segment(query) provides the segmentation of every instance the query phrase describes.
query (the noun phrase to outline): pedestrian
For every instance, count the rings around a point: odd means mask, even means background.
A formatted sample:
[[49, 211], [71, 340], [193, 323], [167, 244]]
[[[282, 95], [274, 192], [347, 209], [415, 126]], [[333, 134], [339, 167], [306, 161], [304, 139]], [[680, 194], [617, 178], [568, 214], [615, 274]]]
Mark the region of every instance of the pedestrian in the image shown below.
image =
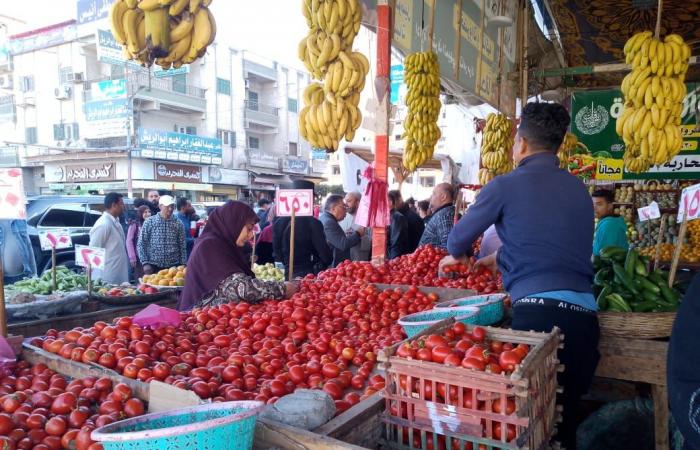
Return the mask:
[[143, 268], [138, 258], [138, 253], [137, 246], [141, 228], [142, 228], [144, 221], [151, 216], [150, 209], [146, 204], [137, 207], [136, 217], [130, 224], [127, 232], [126, 245], [129, 261], [134, 272], [134, 278], [137, 280], [143, 277]]
[[268, 224], [267, 219], [268, 212], [272, 205], [271, 201], [265, 198], [261, 198], [257, 203], [258, 207], [257, 216], [259, 220], [258, 224], [261, 230], [265, 228]]
[[185, 233], [181, 222], [173, 216], [174, 208], [174, 198], [168, 195], [159, 197], [160, 212], [146, 219], [141, 229], [137, 246], [139, 257], [145, 274], [153, 274], [165, 269], [175, 266], [184, 265], [187, 259]]
[[178, 198], [176, 203], [177, 211], [174, 216], [182, 223], [185, 234], [185, 240], [187, 252], [187, 256], [188, 260], [194, 245], [195, 239], [192, 235], [191, 228], [192, 217], [194, 213], [194, 209], [190, 201], [183, 197]]
[[620, 247], [627, 250], [629, 247], [627, 236], [627, 225], [624, 218], [619, 215], [614, 213], [614, 191], [606, 189], [599, 189], [592, 192], [592, 198], [595, 215], [598, 220], [595, 230], [593, 244], [593, 256], [599, 256], [602, 249], [611, 246]]
[[439, 270], [444, 273], [444, 267], [460, 262], [468, 264], [474, 241], [493, 223], [503, 244], [497, 252], [480, 260], [479, 265], [500, 269], [504, 285], [512, 300], [512, 329], [548, 332], [557, 326], [566, 338], [565, 344], [557, 356], [565, 370], [557, 377], [562, 393], [563, 418], [556, 437], [567, 450], [576, 448], [576, 428], [580, 398], [589, 388], [599, 357], [598, 349], [599, 333], [596, 302], [591, 289], [593, 275], [591, 242], [593, 237], [593, 206], [586, 187], [579, 179], [559, 167], [557, 151], [563, 140], [570, 122], [569, 115], [563, 105], [548, 103], [529, 103], [523, 108], [512, 154], [518, 167], [511, 172], [497, 177], [484, 186], [474, 202], [453, 229], [448, 240], [449, 255], [440, 262]]
[[430, 200], [421, 200], [416, 203], [417, 211], [418, 215], [423, 219], [425, 226], [429, 221], [431, 216], [430, 209]]
[[424, 231], [425, 224], [418, 214], [409, 207], [408, 203], [405, 203], [399, 190], [393, 190], [388, 192], [389, 198], [394, 208], [406, 218], [408, 230], [407, 231], [407, 240], [404, 245], [405, 245], [405, 253], [413, 253], [418, 246]]
[[[315, 274], [329, 266], [332, 262], [332, 253], [326, 242], [322, 224], [316, 217], [295, 217], [295, 235], [294, 242], [295, 248], [293, 277], [303, 277], [309, 274]], [[273, 251], [276, 263], [282, 263], [288, 274], [290, 263], [291, 217], [278, 217], [273, 226]], [[315, 185], [311, 182], [304, 180], [295, 180], [291, 186], [295, 189], [314, 189]]]
[[332, 268], [336, 266], [345, 260], [350, 259], [350, 249], [360, 245], [362, 236], [364, 235], [364, 228], [360, 228], [356, 230], [351, 229], [346, 233], [339, 223], [345, 218], [347, 214], [343, 196], [336, 194], [332, 194], [327, 199], [324, 205], [324, 210], [319, 219], [323, 224], [326, 241], [333, 252]]
[[151, 215], [157, 215], [160, 211], [159, 203], [160, 195], [159, 191], [155, 190], [151, 190], [147, 192], [148, 205], [151, 211]]
[[267, 225], [260, 233], [256, 245], [256, 262], [261, 265], [269, 263], [274, 263], [273, 248], [273, 225], [276, 218], [275, 207], [270, 207], [267, 214]]
[[[355, 224], [355, 220], [362, 196], [359, 192], [354, 191], [346, 194], [344, 198], [344, 202], [346, 207], [346, 217], [338, 223], [346, 234], [361, 227]], [[371, 228], [365, 228], [364, 233], [359, 244], [354, 246], [350, 249], [350, 259], [353, 261], [369, 261], [371, 256]]]
[[392, 192], [398, 192], [396, 191], [390, 191], [388, 195], [391, 208], [390, 213], [390, 224], [388, 238], [388, 244], [387, 253], [388, 259], [393, 259], [411, 252], [408, 250], [409, 246], [409, 238], [408, 223], [406, 218], [402, 213], [398, 211], [396, 203], [396, 196], [392, 197]]
[[413, 197], [409, 197], [405, 202], [409, 209], [417, 214], [418, 213], [417, 208], [416, 201]]
[[111, 284], [121, 284], [129, 281], [128, 261], [124, 230], [119, 220], [125, 210], [122, 194], [113, 192], [107, 194], [104, 199], [105, 210], [102, 215], [95, 223], [89, 233], [90, 237], [89, 246], [105, 249], [105, 262], [103, 270], [93, 270], [92, 275], [94, 279], [98, 279]]
[[448, 183], [440, 183], [434, 187], [430, 200], [430, 207], [433, 213], [429, 221], [426, 225], [422, 236], [419, 245], [425, 245], [429, 244], [438, 248], [447, 248], [447, 243], [449, 234], [453, 227], [454, 223], [455, 208], [454, 203], [455, 192], [453, 186]]
[[244, 301], [248, 303], [256, 303], [270, 299], [280, 300], [291, 297], [297, 290], [296, 283], [257, 280], [251, 269], [249, 261], [243, 249], [253, 236], [255, 225], [259, 219], [256, 214], [247, 204], [236, 201], [229, 201], [223, 205], [215, 209], [209, 217], [208, 223], [201, 236], [198, 240], [191, 256], [191, 263], [187, 270], [184, 290], [178, 305], [178, 310], [185, 311], [197, 307], [211, 306], [226, 303]]

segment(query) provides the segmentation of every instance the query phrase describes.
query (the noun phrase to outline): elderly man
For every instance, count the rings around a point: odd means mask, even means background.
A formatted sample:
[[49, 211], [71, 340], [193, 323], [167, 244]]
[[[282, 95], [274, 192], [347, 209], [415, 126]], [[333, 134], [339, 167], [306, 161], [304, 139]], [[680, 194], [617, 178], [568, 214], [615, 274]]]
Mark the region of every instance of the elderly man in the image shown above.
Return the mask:
[[185, 237], [185, 231], [182, 223], [173, 215], [175, 206], [173, 197], [166, 195], [159, 198], [160, 213], [146, 219], [141, 229], [137, 247], [139, 259], [142, 263], [145, 274], [152, 274], [164, 269], [185, 264], [187, 260], [187, 255]]
[[430, 200], [430, 209], [434, 212], [427, 223], [419, 244], [420, 245], [425, 245], [429, 244], [441, 248], [447, 248], [447, 242], [449, 234], [453, 227], [454, 223], [455, 208], [453, 204], [455, 195], [453, 186], [448, 183], [441, 183], [434, 187]]
[[352, 230], [347, 235], [339, 223], [346, 217], [346, 209], [342, 196], [335, 194], [329, 196], [324, 205], [324, 212], [320, 215], [319, 219], [323, 224], [326, 240], [333, 253], [333, 259], [332, 266], [334, 267], [343, 261], [350, 258], [350, 249], [355, 246], [358, 246], [364, 233], [364, 228], [360, 228], [356, 230]]
[[[355, 217], [357, 213], [362, 196], [358, 191], [346, 193], [344, 200], [347, 214], [344, 219], [339, 222], [340, 226], [346, 234], [350, 234], [359, 228], [355, 223]], [[369, 261], [371, 254], [371, 230], [367, 229], [362, 237], [360, 244], [353, 246], [350, 250], [350, 259], [354, 261]]]

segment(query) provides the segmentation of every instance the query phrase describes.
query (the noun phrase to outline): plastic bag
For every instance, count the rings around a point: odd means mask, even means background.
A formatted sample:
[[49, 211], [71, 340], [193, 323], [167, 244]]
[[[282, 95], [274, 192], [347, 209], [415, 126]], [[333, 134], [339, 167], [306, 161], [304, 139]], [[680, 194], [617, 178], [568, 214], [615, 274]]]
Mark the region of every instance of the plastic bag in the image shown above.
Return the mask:
[[155, 328], [168, 325], [179, 326], [182, 320], [179, 312], [175, 310], [154, 304], [152, 304], [133, 316], [133, 323], [143, 327], [150, 327]]
[[15, 353], [5, 337], [0, 335], [0, 376], [3, 377], [7, 376], [12, 375], [14, 369], [16, 364], [16, 357]]
[[357, 213], [355, 217], [355, 224], [365, 227], [388, 227], [390, 224], [390, 210], [388, 202], [388, 186], [386, 182], [379, 179], [374, 176], [374, 167], [371, 165], [364, 170], [363, 177], [369, 180], [363, 196], [360, 202]]

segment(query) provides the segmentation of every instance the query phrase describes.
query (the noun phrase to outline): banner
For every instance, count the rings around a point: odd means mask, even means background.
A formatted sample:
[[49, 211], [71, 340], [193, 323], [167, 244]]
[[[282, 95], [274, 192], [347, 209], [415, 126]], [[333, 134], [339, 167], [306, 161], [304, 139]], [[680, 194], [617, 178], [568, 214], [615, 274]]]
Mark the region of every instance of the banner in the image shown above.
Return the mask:
[[140, 150], [134, 151], [135, 156], [144, 158], [179, 161], [197, 163], [218, 165], [222, 163], [222, 145], [220, 139], [151, 129], [139, 128], [138, 133], [138, 146]]
[[621, 168], [625, 145], [615, 131], [616, 121], [623, 109], [623, 98], [620, 90], [577, 91], [572, 93], [571, 118], [572, 116], [571, 130], [583, 144], [587, 146], [591, 153], [608, 152], [612, 158], [605, 159], [601, 174], [601, 164], [598, 164], [595, 179], [602, 180], [643, 179], [700, 179], [700, 131], [696, 131], [696, 114], [699, 110], [698, 97], [699, 83], [686, 83], [688, 92], [683, 102], [682, 125], [684, 140], [682, 150], [672, 161], [641, 174], [633, 174], [623, 170], [618, 173], [615, 169]]

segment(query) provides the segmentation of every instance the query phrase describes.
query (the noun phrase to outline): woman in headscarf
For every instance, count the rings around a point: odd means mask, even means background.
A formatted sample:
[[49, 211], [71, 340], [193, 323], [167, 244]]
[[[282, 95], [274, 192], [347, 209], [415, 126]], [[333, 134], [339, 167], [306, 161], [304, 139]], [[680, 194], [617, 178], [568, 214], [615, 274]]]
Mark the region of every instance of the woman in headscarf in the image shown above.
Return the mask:
[[126, 242], [127, 252], [131, 266], [133, 270], [134, 278], [137, 280], [143, 276], [143, 269], [141, 264], [138, 259], [137, 247], [140, 230], [144, 222], [151, 214], [149, 207], [146, 205], [142, 205], [137, 208], [136, 217], [130, 224], [127, 233]]
[[265, 281], [256, 279], [251, 269], [250, 259], [246, 255], [244, 248], [253, 235], [255, 226], [259, 219], [253, 210], [243, 202], [230, 201], [215, 210], [209, 217], [206, 227], [196, 242], [188, 263], [184, 289], [178, 305], [178, 310], [185, 311], [197, 307], [208, 306], [231, 302], [245, 301], [249, 303], [255, 303], [268, 299], [282, 299], [291, 296], [296, 290], [296, 285], [292, 283]]

